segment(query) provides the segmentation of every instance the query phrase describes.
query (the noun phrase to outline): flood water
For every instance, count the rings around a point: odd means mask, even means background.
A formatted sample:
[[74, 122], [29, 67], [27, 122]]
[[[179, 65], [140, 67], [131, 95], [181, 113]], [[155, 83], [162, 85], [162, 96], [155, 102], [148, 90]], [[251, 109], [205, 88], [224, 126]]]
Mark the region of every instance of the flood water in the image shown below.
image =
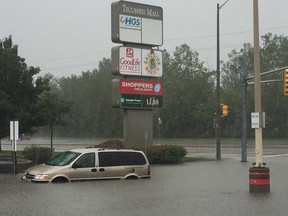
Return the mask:
[[62, 184], [32, 184], [19, 181], [22, 174], [13, 175], [9, 174], [0, 174], [0, 215], [26, 216], [47, 215], [64, 216], [62, 215], [109, 216], [186, 216], [190, 215], [201, 216], [231, 216], [235, 215], [246, 216], [271, 215], [286, 216], [288, 211], [287, 199], [288, 195], [287, 167], [288, 161], [288, 156], [279, 156], [264, 158], [270, 168], [271, 186], [271, 193], [265, 194], [249, 194], [249, 172], [250, 162], [244, 163], [232, 158], [216, 161], [187, 163], [176, 165], [152, 166], [152, 178], [141, 180], [121, 180], [77, 182]]

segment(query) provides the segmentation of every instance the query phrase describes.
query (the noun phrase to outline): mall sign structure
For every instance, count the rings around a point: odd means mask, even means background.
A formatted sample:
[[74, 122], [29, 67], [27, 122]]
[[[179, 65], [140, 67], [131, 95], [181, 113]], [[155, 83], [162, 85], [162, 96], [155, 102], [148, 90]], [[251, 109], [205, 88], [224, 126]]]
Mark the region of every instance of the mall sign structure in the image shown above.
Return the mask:
[[163, 11], [161, 7], [125, 1], [119, 1], [111, 4], [111, 34], [112, 42], [123, 44], [112, 48], [112, 74], [118, 77], [112, 81], [112, 106], [116, 108], [123, 108], [123, 137], [125, 147], [142, 148], [153, 144], [153, 109], [158, 109], [163, 107], [163, 85], [158, 79], [162, 76], [163, 72], [162, 51], [157, 48], [163, 44]]

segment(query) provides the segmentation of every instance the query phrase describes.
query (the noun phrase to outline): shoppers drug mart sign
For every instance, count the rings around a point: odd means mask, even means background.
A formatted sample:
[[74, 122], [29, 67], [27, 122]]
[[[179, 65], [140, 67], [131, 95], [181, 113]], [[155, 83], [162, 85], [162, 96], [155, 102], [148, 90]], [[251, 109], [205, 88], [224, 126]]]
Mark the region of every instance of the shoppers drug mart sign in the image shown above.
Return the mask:
[[136, 80], [120, 79], [119, 82], [119, 92], [122, 94], [134, 94], [153, 95], [162, 95], [163, 93], [162, 83], [157, 81], [152, 81]]

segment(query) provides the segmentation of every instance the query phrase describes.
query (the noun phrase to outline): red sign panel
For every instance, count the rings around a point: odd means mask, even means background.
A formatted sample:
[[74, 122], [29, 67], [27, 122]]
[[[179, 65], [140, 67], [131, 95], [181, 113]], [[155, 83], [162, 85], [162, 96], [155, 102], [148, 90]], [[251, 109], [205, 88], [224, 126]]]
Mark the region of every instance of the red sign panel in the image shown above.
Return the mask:
[[151, 95], [162, 95], [163, 93], [163, 87], [161, 82], [156, 81], [152, 81], [134, 80], [120, 79], [119, 82], [119, 92], [123, 94], [132, 94]]

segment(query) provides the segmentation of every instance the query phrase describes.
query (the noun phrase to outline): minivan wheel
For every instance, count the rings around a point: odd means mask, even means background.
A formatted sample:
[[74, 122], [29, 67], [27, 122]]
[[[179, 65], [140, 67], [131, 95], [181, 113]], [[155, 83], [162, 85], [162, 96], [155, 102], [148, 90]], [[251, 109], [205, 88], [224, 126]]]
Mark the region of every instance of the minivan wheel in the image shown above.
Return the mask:
[[69, 181], [64, 177], [58, 177], [54, 179], [53, 179], [52, 183], [66, 183]]
[[136, 176], [129, 176], [125, 178], [125, 180], [129, 180], [138, 179], [138, 177]]

